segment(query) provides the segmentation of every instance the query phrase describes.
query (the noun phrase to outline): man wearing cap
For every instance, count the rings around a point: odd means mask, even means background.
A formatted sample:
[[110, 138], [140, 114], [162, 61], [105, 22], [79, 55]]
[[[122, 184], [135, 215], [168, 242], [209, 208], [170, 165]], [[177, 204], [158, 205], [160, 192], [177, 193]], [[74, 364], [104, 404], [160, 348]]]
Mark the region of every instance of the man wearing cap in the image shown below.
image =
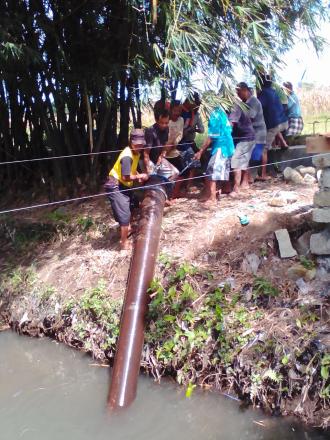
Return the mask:
[[110, 172], [105, 186], [111, 205], [115, 219], [120, 224], [120, 243], [121, 249], [128, 249], [128, 236], [130, 225], [131, 212], [130, 207], [133, 193], [132, 188], [135, 183], [142, 183], [148, 180], [148, 174], [137, 172], [141, 152], [146, 144], [144, 133], [143, 129], [132, 129], [130, 136], [130, 146], [125, 148], [120, 154]]
[[255, 134], [255, 145], [252, 154], [251, 159], [255, 161], [261, 161], [263, 152], [266, 142], [267, 130], [266, 125], [264, 119], [262, 106], [259, 100], [253, 95], [251, 90], [245, 82], [241, 82], [236, 86], [237, 94], [242, 101], [248, 106], [247, 113], [251, 120], [252, 124]]

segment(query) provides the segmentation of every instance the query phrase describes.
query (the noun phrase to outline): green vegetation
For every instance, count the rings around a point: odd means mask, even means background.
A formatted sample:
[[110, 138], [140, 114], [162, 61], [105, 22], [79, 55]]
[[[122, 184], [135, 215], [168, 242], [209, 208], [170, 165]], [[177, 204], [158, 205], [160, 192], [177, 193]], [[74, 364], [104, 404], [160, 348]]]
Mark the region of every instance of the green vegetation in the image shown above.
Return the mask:
[[[252, 293], [248, 300], [244, 288], [231, 289], [229, 285], [216, 284], [216, 273], [211, 274], [188, 263], [179, 264], [166, 255], [159, 255], [161, 271], [158, 279], [154, 280], [149, 291], [150, 299], [145, 336], [142, 364], [144, 369], [158, 379], [165, 375], [173, 376], [178, 383], [186, 386], [186, 397], [191, 397], [196, 386], [212, 386], [235, 393], [242, 399], [258, 404], [271, 411], [277, 408], [287, 412], [286, 403], [292, 401], [304, 408], [303, 397], [305, 391], [321, 415], [330, 402], [330, 356], [316, 345], [318, 325], [320, 321], [319, 309], [312, 305], [301, 307], [291, 300], [281, 285], [275, 286], [266, 278], [256, 277], [250, 286]], [[0, 303], [10, 303], [10, 310], [21, 310], [20, 314], [13, 313], [11, 324], [20, 331], [35, 335], [38, 327], [41, 334], [49, 335], [74, 347], [92, 353], [94, 357], [103, 361], [113, 359], [119, 332], [122, 300], [111, 298], [105, 281], [101, 279], [94, 287], [85, 291], [81, 296], [69, 298], [60, 295], [52, 286], [41, 283], [32, 267], [10, 272], [2, 279]], [[303, 417], [309, 418], [308, 407]]]
[[63, 307], [63, 312], [64, 316], [74, 316], [75, 320], [72, 323], [72, 329], [74, 336], [79, 341], [79, 346], [87, 351], [91, 351], [94, 353], [105, 352], [109, 358], [114, 355], [116, 341], [119, 334], [119, 324], [122, 304], [122, 300], [114, 300], [110, 298], [106, 288], [106, 284], [104, 280], [100, 280], [98, 284], [95, 288], [88, 289], [78, 300], [72, 298], [65, 303]]
[[89, 217], [78, 217], [77, 222], [77, 223], [81, 228], [83, 232], [85, 232], [89, 230], [93, 225], [94, 227], [94, 222], [93, 218], [88, 216]]
[[304, 268], [308, 269], [306, 270], [311, 270], [315, 268], [316, 266], [315, 262], [313, 260], [309, 259], [304, 256], [300, 256], [300, 262]]
[[0, 280], [0, 295], [8, 294], [15, 296], [31, 290], [35, 283], [37, 278], [35, 270], [33, 266], [27, 268], [19, 267], [8, 273], [2, 274]]
[[260, 277], [255, 279], [253, 287], [253, 294], [255, 299], [259, 299], [263, 297], [269, 298], [270, 297], [275, 297], [279, 295], [280, 293], [279, 289], [274, 286], [267, 280], [264, 278]]

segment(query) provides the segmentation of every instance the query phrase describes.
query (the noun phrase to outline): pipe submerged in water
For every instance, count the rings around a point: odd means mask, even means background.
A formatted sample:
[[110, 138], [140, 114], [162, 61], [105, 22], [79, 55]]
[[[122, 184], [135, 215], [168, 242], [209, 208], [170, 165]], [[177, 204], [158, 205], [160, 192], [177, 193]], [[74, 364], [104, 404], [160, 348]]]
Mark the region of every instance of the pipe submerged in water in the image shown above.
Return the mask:
[[145, 317], [148, 305], [147, 292], [154, 275], [154, 270], [157, 257], [164, 206], [167, 197], [165, 185], [156, 186], [163, 181], [159, 176], [152, 176], [146, 185], [156, 185], [150, 188], [146, 188], [144, 197], [141, 207], [141, 213], [136, 241], [131, 262], [121, 320], [119, 338], [117, 346], [108, 397], [108, 409], [113, 410], [127, 407], [135, 400], [144, 339]]

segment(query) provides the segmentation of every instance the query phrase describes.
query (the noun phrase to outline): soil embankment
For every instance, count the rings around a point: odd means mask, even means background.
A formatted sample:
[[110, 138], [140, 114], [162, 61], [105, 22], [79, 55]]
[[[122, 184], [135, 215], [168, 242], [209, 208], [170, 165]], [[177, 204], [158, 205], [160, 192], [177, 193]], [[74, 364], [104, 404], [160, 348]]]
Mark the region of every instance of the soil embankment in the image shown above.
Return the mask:
[[[312, 257], [298, 257], [284, 260], [279, 258], [274, 231], [286, 227], [293, 241], [312, 228], [311, 213], [314, 186], [289, 186], [279, 179], [270, 183], [257, 183], [237, 201], [224, 197], [216, 208], [207, 208], [192, 196], [166, 209], [156, 277], [150, 292], [151, 298], [142, 364], [143, 369], [158, 379], [165, 375], [172, 375], [180, 384], [213, 387], [237, 395], [244, 401], [258, 405], [275, 414], [294, 414], [313, 425], [328, 426], [330, 422], [330, 391], [329, 376], [330, 364], [328, 328], [329, 319], [328, 306], [329, 297], [326, 282], [317, 278], [317, 268]], [[118, 330], [122, 297], [124, 293], [129, 264], [130, 252], [118, 252], [116, 226], [106, 201], [97, 200], [89, 203], [58, 208], [52, 211], [40, 210], [1, 219], [1, 259], [0, 326], [9, 325], [19, 332], [35, 336], [47, 335], [89, 353], [103, 362], [113, 359]], [[270, 207], [269, 202], [279, 190], [293, 191], [297, 200], [282, 207]], [[244, 214], [249, 217], [250, 225], [241, 227], [238, 216]]]

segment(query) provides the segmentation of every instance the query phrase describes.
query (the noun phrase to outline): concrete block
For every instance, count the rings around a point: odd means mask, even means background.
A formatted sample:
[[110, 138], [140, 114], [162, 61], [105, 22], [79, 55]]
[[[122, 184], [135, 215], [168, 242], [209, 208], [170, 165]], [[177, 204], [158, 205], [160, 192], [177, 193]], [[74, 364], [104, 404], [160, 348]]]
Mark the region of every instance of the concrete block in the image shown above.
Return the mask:
[[288, 233], [287, 229], [281, 229], [276, 231], [275, 232], [276, 238], [278, 242], [280, 254], [281, 258], [291, 258], [297, 255], [296, 251], [292, 246], [289, 234]]
[[314, 166], [317, 168], [323, 168], [330, 167], [330, 152], [329, 154], [325, 154], [321, 156], [317, 156], [313, 157], [312, 161]]
[[315, 153], [326, 152], [330, 151], [330, 141], [329, 134], [324, 134], [326, 135], [320, 135], [306, 138], [306, 151], [309, 153]]
[[330, 208], [317, 208], [319, 209], [314, 209], [313, 212], [312, 217], [314, 222], [323, 223], [330, 223]]
[[327, 229], [319, 233], [313, 234], [312, 233], [310, 242], [311, 252], [316, 255], [330, 255], [330, 231]]
[[310, 238], [312, 234], [312, 232], [311, 231], [307, 231], [298, 238], [294, 246], [299, 255], [308, 255], [308, 254], [310, 251]]
[[322, 188], [326, 188], [330, 189], [330, 168], [324, 168], [321, 173], [321, 175], [319, 181], [320, 185]]
[[[290, 167], [295, 168], [300, 164], [305, 167], [312, 166], [312, 158], [315, 154], [306, 152], [306, 145], [297, 145], [295, 146], [291, 146], [287, 149], [273, 148], [268, 153], [268, 159], [269, 163], [277, 162], [276, 168], [282, 173], [286, 167]], [[279, 163], [283, 161], [287, 161], [284, 163]], [[300, 159], [301, 157], [301, 162], [296, 159]], [[329, 159], [330, 161], [330, 154]]]
[[314, 196], [314, 205], [315, 205], [319, 207], [330, 207], [330, 190], [321, 190], [317, 192], [316, 192]]

